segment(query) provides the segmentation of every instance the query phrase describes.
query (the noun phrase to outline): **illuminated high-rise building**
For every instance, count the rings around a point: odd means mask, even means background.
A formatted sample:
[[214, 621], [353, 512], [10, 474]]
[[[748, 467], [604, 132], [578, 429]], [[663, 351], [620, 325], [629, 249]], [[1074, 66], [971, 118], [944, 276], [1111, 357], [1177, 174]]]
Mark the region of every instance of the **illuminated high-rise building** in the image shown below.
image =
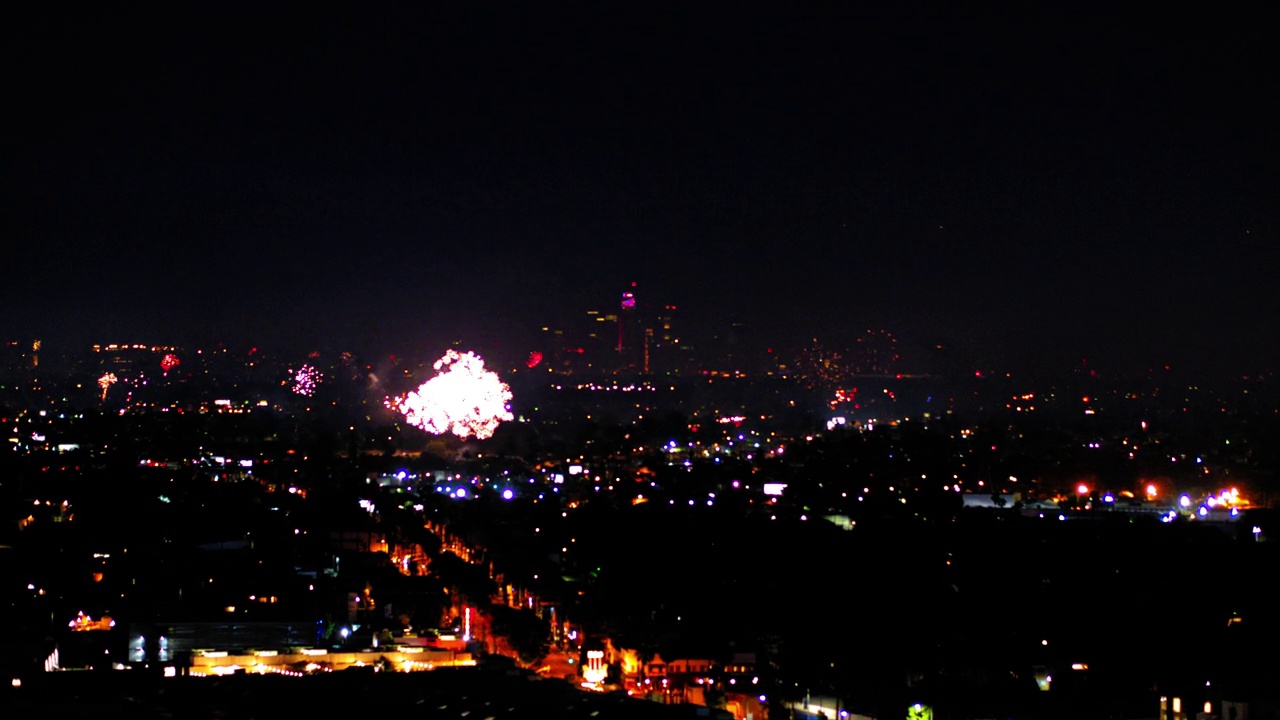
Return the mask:
[[646, 341], [648, 346], [649, 372], [661, 375], [679, 375], [685, 373], [691, 365], [692, 346], [678, 335], [677, 326], [677, 306], [672, 304], [663, 304], [653, 318], [651, 327], [647, 328]]
[[[620, 357], [631, 351], [633, 343], [630, 342], [630, 338], [626, 336], [627, 331], [636, 325], [635, 317], [636, 313], [636, 299], [633, 292], [628, 291], [621, 294], [620, 309], [616, 350]], [[633, 289], [636, 285], [633, 281], [632, 285]]]
[[29, 352], [28, 348], [33, 346], [25, 342], [17, 341], [7, 341], [0, 345], [0, 368], [8, 375], [15, 376], [27, 370], [37, 366], [33, 357], [34, 352]]
[[543, 364], [554, 372], [572, 372], [571, 362], [574, 358], [570, 357], [573, 349], [568, 346], [564, 330], [544, 325], [540, 330], [538, 342], [538, 350], [543, 356]]
[[598, 310], [588, 310], [586, 314], [587, 324], [575, 333], [571, 343], [575, 343], [574, 352], [577, 356], [575, 364], [579, 370], [595, 372], [614, 372], [618, 367], [618, 352], [617, 348], [619, 316], [615, 313], [609, 313]]
[[40, 352], [42, 344], [39, 339], [31, 341], [10, 341], [0, 342], [0, 387], [26, 387], [30, 389], [37, 388], [40, 369]]
[[679, 374], [690, 365], [691, 349], [677, 336], [674, 322], [676, 306], [645, 303], [637, 291], [637, 283], [632, 282], [618, 297], [617, 311], [591, 309], [585, 312], [585, 324], [571, 323], [564, 332], [543, 326], [540, 349], [558, 371], [615, 374]]
[[145, 375], [158, 376], [168, 371], [164, 366], [166, 356], [179, 352], [178, 348], [171, 346], [139, 344], [112, 344], [96, 344], [91, 347], [94, 365], [103, 372], [111, 372], [121, 378]]
[[618, 356], [618, 372], [642, 372], [645, 365], [645, 332], [647, 324], [644, 320], [646, 314], [643, 307], [638, 304], [635, 292], [638, 283], [632, 282], [629, 290], [622, 293], [618, 318], [616, 351]]

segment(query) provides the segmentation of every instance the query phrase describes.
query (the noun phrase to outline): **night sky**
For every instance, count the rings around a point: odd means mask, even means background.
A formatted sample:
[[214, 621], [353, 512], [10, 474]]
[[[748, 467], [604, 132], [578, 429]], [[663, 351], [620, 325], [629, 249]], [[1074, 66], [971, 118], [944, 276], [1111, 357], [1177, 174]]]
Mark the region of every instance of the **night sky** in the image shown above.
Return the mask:
[[4, 24], [3, 187], [0, 339], [36, 337], [68, 345], [102, 342], [249, 343], [286, 348], [357, 346], [404, 352], [451, 339], [521, 348], [536, 329], [612, 306], [633, 280], [641, 303], [674, 303], [690, 334], [744, 322], [758, 341], [781, 345], [883, 327], [917, 345], [945, 341], [987, 361], [1054, 363], [1084, 356], [1251, 371], [1277, 365], [1278, 177], [1274, 20], [1262, 10], [1200, 6], [1191, 14], [1125, 12], [1100, 4], [976, 9], [969, 3], [870, 10], [809, 9], [787, 2], [762, 12], [727, 4], [693, 10], [645, 3], [531, 9], [470, 2], [274, 7], [201, 4], [65, 6], [10, 15]]

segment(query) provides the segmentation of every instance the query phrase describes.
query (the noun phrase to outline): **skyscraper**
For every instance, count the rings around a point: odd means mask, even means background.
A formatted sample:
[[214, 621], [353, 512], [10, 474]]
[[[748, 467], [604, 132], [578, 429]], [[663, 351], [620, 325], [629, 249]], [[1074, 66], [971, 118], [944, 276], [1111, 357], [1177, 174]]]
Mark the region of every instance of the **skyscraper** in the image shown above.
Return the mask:
[[686, 373], [692, 363], [692, 346], [678, 335], [677, 315], [678, 307], [672, 304], [663, 304], [653, 318], [652, 332], [645, 337], [649, 345], [649, 372], [661, 375], [678, 375]]
[[639, 304], [635, 292], [638, 283], [632, 282], [629, 289], [621, 294], [620, 306], [618, 318], [616, 351], [618, 356], [617, 371], [627, 373], [642, 372], [645, 365], [645, 332], [647, 323], [643, 320], [647, 315], [644, 308]]

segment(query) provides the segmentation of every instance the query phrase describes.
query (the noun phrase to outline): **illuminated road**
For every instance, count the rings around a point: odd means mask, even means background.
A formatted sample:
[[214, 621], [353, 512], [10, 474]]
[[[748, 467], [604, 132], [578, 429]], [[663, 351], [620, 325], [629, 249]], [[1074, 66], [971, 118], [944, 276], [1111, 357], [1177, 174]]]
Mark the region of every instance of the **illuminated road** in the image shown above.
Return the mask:
[[565, 679], [576, 685], [582, 680], [578, 677], [577, 652], [567, 653], [556, 648], [552, 648], [548, 655], [544, 660], [538, 670], [540, 675], [551, 678]]

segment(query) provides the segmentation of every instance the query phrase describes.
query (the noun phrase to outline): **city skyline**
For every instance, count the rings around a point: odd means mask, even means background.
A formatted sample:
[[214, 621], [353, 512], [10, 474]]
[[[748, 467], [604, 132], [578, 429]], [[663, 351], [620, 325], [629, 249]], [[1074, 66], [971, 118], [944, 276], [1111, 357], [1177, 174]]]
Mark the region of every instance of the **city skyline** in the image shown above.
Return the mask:
[[159, 11], [23, 12], [5, 71], [17, 110], [7, 117], [4, 226], [10, 252], [0, 276], [1, 338], [41, 337], [52, 347], [115, 341], [276, 344], [291, 348], [366, 346], [404, 353], [466, 337], [523, 350], [542, 326], [565, 323], [586, 309], [602, 309], [636, 281], [639, 301], [678, 304], [692, 336], [745, 322], [762, 342], [796, 344], [883, 328], [917, 343], [965, 343], [977, 363], [1034, 366], [1088, 357], [1137, 366], [1171, 362], [1227, 372], [1275, 368], [1276, 150], [1264, 104], [1273, 50], [1255, 17], [1147, 17], [1088, 5], [1075, 11], [952, 9], [736, 11], [477, 12], [398, 8], [365, 13], [308, 9], [203, 9], [195, 19]]

